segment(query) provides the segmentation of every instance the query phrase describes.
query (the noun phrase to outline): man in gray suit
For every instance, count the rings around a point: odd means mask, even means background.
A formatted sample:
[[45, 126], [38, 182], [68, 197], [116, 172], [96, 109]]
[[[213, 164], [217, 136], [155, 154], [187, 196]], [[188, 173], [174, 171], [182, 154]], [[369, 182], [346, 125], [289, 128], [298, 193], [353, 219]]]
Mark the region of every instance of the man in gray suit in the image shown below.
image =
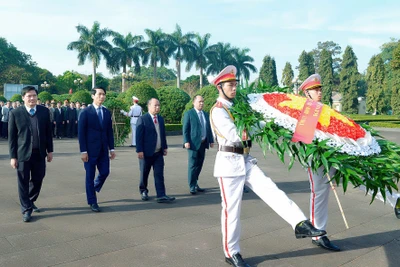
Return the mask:
[[203, 97], [200, 95], [196, 95], [193, 99], [193, 104], [194, 108], [186, 112], [185, 111], [183, 122], [183, 130], [184, 146], [188, 151], [188, 180], [190, 193], [194, 195], [198, 192], [204, 192], [205, 190], [199, 187], [198, 180], [205, 158], [205, 150], [213, 146], [214, 141], [210, 125], [209, 116], [206, 112], [203, 111], [204, 101]]

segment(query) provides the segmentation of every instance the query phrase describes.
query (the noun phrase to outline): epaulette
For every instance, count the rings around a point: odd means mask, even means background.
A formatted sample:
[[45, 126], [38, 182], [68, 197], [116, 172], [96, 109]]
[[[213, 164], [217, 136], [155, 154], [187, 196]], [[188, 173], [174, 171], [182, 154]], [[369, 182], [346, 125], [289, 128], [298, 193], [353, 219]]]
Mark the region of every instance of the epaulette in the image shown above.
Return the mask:
[[223, 106], [222, 102], [218, 101], [217, 101], [215, 105], [215, 107], [219, 108], [223, 108]]

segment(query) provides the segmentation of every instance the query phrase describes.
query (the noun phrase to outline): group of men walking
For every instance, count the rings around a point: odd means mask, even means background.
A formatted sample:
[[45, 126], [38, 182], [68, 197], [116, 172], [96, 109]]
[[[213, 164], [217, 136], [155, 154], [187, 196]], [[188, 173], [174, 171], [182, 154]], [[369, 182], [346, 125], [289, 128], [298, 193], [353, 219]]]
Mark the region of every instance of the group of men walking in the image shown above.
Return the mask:
[[[197, 95], [193, 98], [193, 108], [185, 113], [183, 119], [183, 146], [188, 152], [188, 182], [189, 192], [194, 195], [205, 190], [199, 186], [199, 176], [204, 162], [206, 150], [216, 144], [218, 151], [216, 155], [213, 175], [217, 178], [220, 189], [222, 210], [221, 217], [222, 245], [226, 262], [234, 266], [241, 267], [249, 266], [241, 256], [239, 242], [241, 234], [240, 216], [243, 191], [245, 186], [255, 193], [293, 228], [296, 238], [312, 237], [313, 244], [332, 251], [340, 251], [339, 247], [331, 243], [326, 236], [328, 209], [329, 184], [323, 179], [322, 170], [315, 174], [308, 170], [311, 190], [310, 209], [310, 221], [300, 209], [257, 165], [257, 159], [249, 154], [252, 144], [245, 131], [239, 136], [230, 108], [236, 95], [237, 82], [235, 66], [228, 66], [216, 76], [208, 80], [218, 91], [218, 99], [209, 114], [203, 111], [204, 101], [203, 96]], [[19, 194], [24, 223], [30, 221], [32, 211], [40, 211], [35, 204], [40, 192], [46, 167], [46, 160], [51, 163], [53, 156], [53, 125], [61, 128], [61, 118], [64, 114], [60, 102], [54, 110], [54, 119], [50, 120], [50, 112], [43, 107], [37, 104], [37, 90], [29, 86], [22, 89], [22, 97], [26, 105], [10, 112], [9, 121], [9, 141], [11, 166], [17, 170]], [[111, 116], [110, 111], [102, 105], [106, 98], [106, 90], [101, 87], [94, 87], [91, 92], [93, 104], [77, 113], [72, 104], [66, 121], [72, 125], [79, 125], [78, 130], [79, 145], [81, 156], [86, 174], [85, 178], [87, 202], [92, 211], [97, 212], [101, 210], [98, 204], [97, 195], [101, 190], [110, 172], [110, 161], [116, 157]], [[135, 95], [132, 99], [133, 104], [129, 112], [120, 112], [131, 118], [132, 134], [132, 147], [136, 147], [140, 170], [139, 192], [143, 201], [149, 201], [148, 178], [151, 169], [153, 169], [157, 203], [172, 203], [176, 199], [166, 194], [164, 178], [164, 158], [168, 153], [168, 147], [164, 120], [160, 113], [160, 102], [154, 97], [147, 102], [148, 113], [142, 115], [142, 109], [138, 104], [139, 99]], [[308, 98], [317, 101], [321, 100], [321, 84], [319, 75], [310, 77], [300, 87]]]

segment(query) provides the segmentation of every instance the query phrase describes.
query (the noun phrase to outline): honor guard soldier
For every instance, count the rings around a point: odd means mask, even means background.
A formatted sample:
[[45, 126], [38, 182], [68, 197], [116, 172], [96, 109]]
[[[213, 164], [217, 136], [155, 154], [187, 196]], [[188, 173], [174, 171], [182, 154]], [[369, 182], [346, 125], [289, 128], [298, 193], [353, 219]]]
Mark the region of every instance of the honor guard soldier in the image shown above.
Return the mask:
[[120, 111], [122, 114], [128, 117], [130, 117], [130, 121], [132, 132], [132, 142], [130, 146], [131, 147], [136, 147], [136, 126], [138, 118], [142, 115], [142, 107], [138, 104], [139, 100], [136, 96], [132, 96], [133, 105], [130, 108], [129, 112], [126, 112], [123, 110]]
[[246, 267], [250, 266], [243, 259], [240, 253], [240, 248], [239, 244], [241, 228], [240, 223], [240, 215], [243, 190], [245, 185], [254, 192], [280, 216], [291, 225], [295, 232], [296, 238], [313, 237], [320, 236], [326, 234], [326, 231], [317, 229], [308, 221], [303, 213], [297, 205], [281, 190], [276, 185], [269, 177], [265, 175], [257, 165], [257, 160], [250, 155], [251, 140], [248, 140], [246, 132], [242, 133], [242, 138], [238, 135], [238, 131], [234, 123], [233, 116], [229, 110], [233, 103], [236, 93], [237, 84], [236, 73], [236, 67], [232, 66], [228, 66], [215, 77], [208, 77], [209, 82], [217, 87], [219, 94], [217, 101], [210, 112], [210, 120], [213, 132], [218, 145], [218, 151], [216, 157], [214, 169], [214, 176], [218, 178], [222, 202], [221, 223], [223, 248], [226, 262], [237, 267]]

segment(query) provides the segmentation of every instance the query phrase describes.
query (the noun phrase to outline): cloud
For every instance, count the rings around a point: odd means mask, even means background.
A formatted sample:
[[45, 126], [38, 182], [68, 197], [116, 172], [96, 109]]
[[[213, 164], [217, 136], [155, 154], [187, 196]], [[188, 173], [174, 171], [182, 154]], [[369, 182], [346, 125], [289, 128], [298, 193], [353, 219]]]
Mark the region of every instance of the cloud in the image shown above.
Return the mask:
[[373, 38], [349, 38], [348, 42], [352, 45], [357, 46], [367, 47], [368, 48], [379, 49], [379, 47], [384, 43], [382, 40]]

